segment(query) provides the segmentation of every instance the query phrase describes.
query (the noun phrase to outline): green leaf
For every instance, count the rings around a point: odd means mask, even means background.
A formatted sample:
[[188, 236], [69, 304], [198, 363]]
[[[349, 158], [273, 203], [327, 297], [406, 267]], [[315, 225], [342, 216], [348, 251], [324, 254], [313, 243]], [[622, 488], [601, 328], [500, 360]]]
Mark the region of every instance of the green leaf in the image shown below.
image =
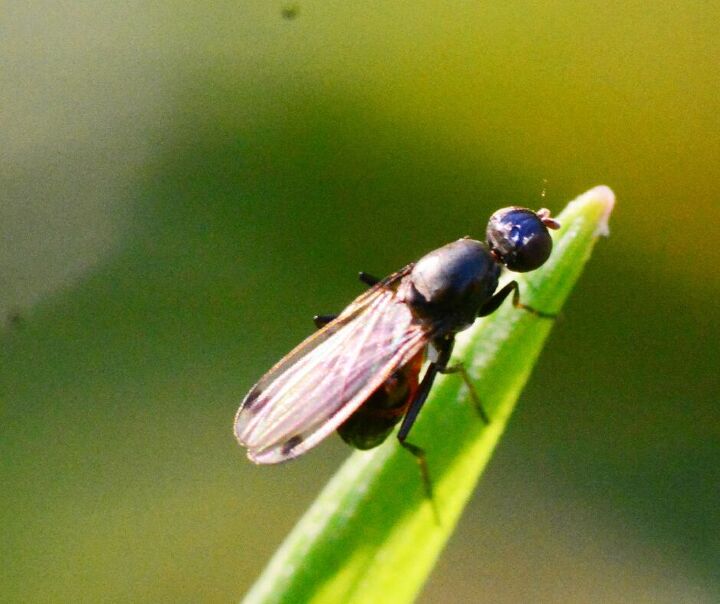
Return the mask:
[[[461, 379], [453, 375], [443, 376], [435, 386], [408, 439], [426, 450], [440, 522], [436, 520], [431, 503], [425, 496], [416, 460], [392, 438], [372, 452], [355, 452], [331, 480], [276, 553], [246, 598], [247, 603], [288, 602], [400, 603], [412, 601], [422, 587], [458, 519], [498, 441], [554, 321], [517, 309], [507, 301], [499, 310], [459, 336], [453, 359], [464, 361], [492, 423], [484, 425], [472, 405]], [[569, 204], [557, 218], [562, 226], [554, 235], [554, 248], [550, 259], [540, 270], [518, 277], [522, 302], [547, 312], [558, 313], [589, 258], [598, 235], [606, 233], [608, 219], [614, 204], [614, 195], [608, 187], [596, 187]]]

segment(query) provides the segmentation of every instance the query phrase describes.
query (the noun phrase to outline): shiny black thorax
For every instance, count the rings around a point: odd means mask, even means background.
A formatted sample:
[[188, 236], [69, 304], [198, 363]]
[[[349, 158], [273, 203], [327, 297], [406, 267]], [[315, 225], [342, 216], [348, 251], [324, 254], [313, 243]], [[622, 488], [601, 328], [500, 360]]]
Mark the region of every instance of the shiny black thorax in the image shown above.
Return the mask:
[[470, 326], [476, 319], [481, 309], [490, 299], [497, 288], [501, 267], [484, 244], [472, 239], [464, 238], [441, 247], [429, 253], [416, 262], [409, 275], [405, 277], [398, 291], [400, 298], [407, 303], [417, 320], [432, 326], [438, 337], [458, 332]]

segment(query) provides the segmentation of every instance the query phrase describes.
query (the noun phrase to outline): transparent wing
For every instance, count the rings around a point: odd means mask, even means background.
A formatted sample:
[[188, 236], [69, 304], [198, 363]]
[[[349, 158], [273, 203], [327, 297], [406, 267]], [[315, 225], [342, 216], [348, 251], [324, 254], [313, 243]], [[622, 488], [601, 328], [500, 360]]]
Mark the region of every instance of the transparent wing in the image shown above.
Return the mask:
[[415, 322], [407, 305], [397, 299], [394, 289], [387, 285], [407, 273], [408, 267], [361, 296], [334, 321], [299, 345], [266, 374], [247, 395], [235, 418], [235, 434], [240, 443], [248, 448], [248, 456], [257, 463], [275, 463], [296, 457], [311, 448], [332, 432], [380, 386], [393, 372], [407, 363], [426, 345], [430, 336], [427, 329]]

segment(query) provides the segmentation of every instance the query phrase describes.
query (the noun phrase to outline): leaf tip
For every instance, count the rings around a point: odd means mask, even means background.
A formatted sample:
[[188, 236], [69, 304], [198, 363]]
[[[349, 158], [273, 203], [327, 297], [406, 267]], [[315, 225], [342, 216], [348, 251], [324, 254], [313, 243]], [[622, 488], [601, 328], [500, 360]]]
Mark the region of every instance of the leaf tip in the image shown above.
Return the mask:
[[595, 232], [596, 235], [609, 236], [609, 219], [615, 206], [616, 198], [615, 194], [611, 188], [605, 185], [600, 185], [591, 189], [582, 195], [572, 203], [586, 204], [587, 203], [598, 204], [602, 206], [602, 212], [599, 218]]
[[608, 223], [616, 202], [616, 196], [612, 189], [605, 185], [599, 185], [583, 193], [569, 203], [558, 216], [559, 222], [564, 226], [566, 222], [572, 222], [580, 218], [592, 229], [591, 233], [594, 237], [609, 235]]

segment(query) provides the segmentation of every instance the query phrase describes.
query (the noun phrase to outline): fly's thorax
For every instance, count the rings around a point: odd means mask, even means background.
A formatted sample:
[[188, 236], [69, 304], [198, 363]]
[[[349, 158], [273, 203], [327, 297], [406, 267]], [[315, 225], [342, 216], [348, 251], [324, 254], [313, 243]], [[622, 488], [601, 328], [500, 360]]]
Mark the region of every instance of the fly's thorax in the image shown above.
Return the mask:
[[428, 253], [417, 262], [403, 284], [400, 294], [418, 320], [432, 324], [445, 333], [460, 331], [473, 323], [481, 307], [493, 294], [497, 287], [500, 271], [500, 267], [483, 243], [470, 239], [461, 239]]

